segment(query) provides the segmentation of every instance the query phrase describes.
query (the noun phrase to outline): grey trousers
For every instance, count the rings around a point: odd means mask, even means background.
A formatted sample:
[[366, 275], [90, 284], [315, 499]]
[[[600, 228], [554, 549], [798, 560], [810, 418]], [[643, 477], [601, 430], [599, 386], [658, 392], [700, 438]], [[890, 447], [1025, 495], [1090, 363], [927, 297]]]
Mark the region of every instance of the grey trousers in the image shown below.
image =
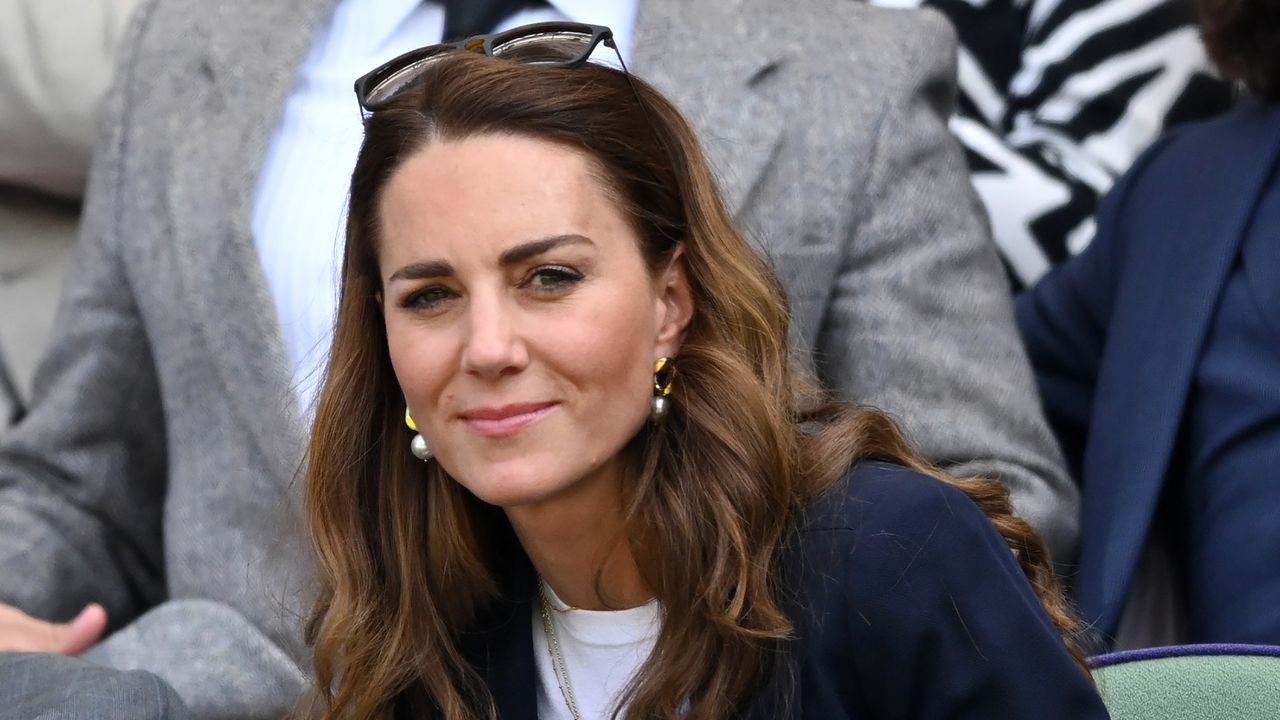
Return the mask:
[[118, 671], [72, 657], [44, 654], [0, 653], [0, 720], [189, 720], [192, 716], [174, 691], [155, 675], [142, 671]]

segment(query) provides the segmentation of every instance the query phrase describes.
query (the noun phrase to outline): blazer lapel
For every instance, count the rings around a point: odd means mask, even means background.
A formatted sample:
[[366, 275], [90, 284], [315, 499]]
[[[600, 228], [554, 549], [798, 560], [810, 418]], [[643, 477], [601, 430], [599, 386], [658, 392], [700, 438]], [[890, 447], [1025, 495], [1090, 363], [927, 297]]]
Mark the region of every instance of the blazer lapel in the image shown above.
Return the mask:
[[[1257, 202], [1280, 153], [1280, 127], [1273, 114], [1250, 113], [1231, 125], [1233, 132], [1219, 134], [1220, 143], [1203, 147], [1185, 161], [1163, 169], [1176, 171], [1177, 190], [1139, 208], [1135, 214], [1149, 238], [1137, 238], [1126, 258], [1103, 362], [1104, 372], [1095, 391], [1098, 398], [1091, 435], [1122, 440], [1091, 444], [1084, 461], [1091, 485], [1086, 496], [1082, 564], [1093, 569], [1083, 574], [1078, 588], [1083, 608], [1107, 632], [1113, 632], [1172, 461], [1190, 385], [1219, 295], [1239, 250]], [[1249, 158], [1247, 163], [1222, 159]]]
[[718, 179], [727, 209], [738, 216], [761, 174], [769, 164], [784, 128], [784, 116], [776, 105], [752, 90], [754, 83], [785, 62], [787, 49], [769, 41], [768, 28], [776, 19], [763, 18], [744, 0], [724, 0], [720, 2], [692, 2], [688, 0], [643, 0], [638, 5], [632, 71], [668, 96], [694, 125]]
[[501, 720], [537, 720], [536, 666], [534, 662], [532, 638], [532, 606], [526, 602], [513, 605], [510, 619], [493, 636], [485, 679]]
[[480, 624], [479, 630], [462, 641], [462, 651], [481, 675], [490, 692], [500, 720], [537, 720], [537, 674], [532, 636], [533, 608], [537, 578], [536, 573], [522, 553], [513, 550], [513, 562], [500, 568], [497, 572], [506, 580], [507, 594]]
[[276, 314], [251, 233], [252, 200], [257, 178], [274, 130], [317, 26], [331, 11], [333, 0], [285, 0], [265, 3], [214, 3], [209, 12], [221, 15], [207, 24], [212, 35], [202, 46], [209, 50], [198, 62], [189, 109], [175, 118], [170, 134], [177, 142], [170, 169], [169, 198], [172, 210], [174, 251], [181, 280], [193, 305], [193, 320], [203, 334], [228, 398], [251, 432], [273, 472], [285, 482], [296, 473], [305, 432], [291, 391], [292, 374]]

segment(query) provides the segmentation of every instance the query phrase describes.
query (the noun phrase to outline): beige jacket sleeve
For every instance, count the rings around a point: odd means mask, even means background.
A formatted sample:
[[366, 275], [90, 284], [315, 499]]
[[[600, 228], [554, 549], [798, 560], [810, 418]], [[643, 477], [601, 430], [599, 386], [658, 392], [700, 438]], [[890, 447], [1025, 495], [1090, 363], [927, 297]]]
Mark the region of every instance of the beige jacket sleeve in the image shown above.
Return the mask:
[[0, 185], [13, 185], [77, 199], [82, 194], [91, 152], [97, 107], [111, 83], [117, 48], [131, 13], [140, 0], [0, 0]]

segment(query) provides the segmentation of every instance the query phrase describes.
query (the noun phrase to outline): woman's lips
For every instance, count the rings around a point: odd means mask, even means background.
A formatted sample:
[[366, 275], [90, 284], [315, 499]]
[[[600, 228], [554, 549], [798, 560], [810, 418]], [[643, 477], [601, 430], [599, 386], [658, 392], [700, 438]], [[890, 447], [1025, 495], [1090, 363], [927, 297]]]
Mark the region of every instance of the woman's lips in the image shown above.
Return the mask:
[[551, 402], [524, 403], [474, 409], [461, 414], [462, 419], [469, 429], [482, 436], [490, 438], [500, 438], [512, 435], [540, 420], [556, 408], [557, 403]]

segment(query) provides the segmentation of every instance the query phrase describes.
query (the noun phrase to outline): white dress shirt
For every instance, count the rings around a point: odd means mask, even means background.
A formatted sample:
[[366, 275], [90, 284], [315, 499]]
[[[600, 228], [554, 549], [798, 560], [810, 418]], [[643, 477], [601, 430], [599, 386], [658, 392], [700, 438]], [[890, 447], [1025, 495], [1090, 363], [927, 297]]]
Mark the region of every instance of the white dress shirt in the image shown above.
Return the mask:
[[[253, 202], [252, 230], [292, 366], [296, 394], [306, 416], [310, 416], [331, 342], [344, 237], [348, 185], [362, 137], [362, 118], [353, 90], [354, 80], [385, 61], [412, 49], [441, 41], [445, 13], [438, 3], [418, 0], [340, 0], [328, 24], [318, 29], [312, 47], [299, 72], [262, 166]], [[564, 19], [611, 26], [623, 58], [628, 58], [638, 0], [553, 0], [548, 7], [521, 11], [502, 21], [495, 31], [533, 22]], [[598, 48], [597, 58], [614, 63], [612, 50]]]

